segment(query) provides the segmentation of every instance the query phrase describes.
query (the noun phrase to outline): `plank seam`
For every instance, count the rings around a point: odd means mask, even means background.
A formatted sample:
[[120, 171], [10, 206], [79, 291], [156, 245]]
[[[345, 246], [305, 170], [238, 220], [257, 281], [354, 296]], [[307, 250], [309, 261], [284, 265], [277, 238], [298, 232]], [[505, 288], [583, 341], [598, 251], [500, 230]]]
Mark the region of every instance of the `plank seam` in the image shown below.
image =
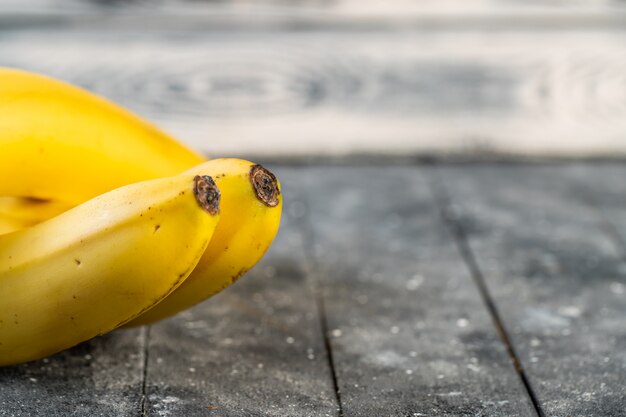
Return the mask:
[[322, 286], [318, 276], [315, 272], [320, 269], [313, 255], [314, 251], [314, 237], [312, 225], [308, 214], [305, 214], [302, 224], [303, 228], [303, 244], [305, 247], [305, 258], [310, 266], [309, 271], [314, 271], [311, 282], [312, 286], [311, 290], [314, 295], [316, 301], [317, 313], [323, 338], [327, 361], [329, 367], [338, 410], [338, 417], [344, 417], [343, 407], [334, 358], [332, 350], [332, 345], [330, 341], [328, 323], [324, 301], [321, 288]]
[[546, 417], [544, 412], [523, 367], [499, 312], [486, 284], [484, 276], [472, 251], [464, 228], [457, 218], [449, 194], [440, 180], [430, 180], [430, 188], [443, 222], [450, 231], [460, 254], [470, 273], [471, 277], [478, 289], [480, 296], [490, 315], [499, 336], [506, 349], [513, 366], [525, 389], [536, 414], [540, 417]]
[[323, 335], [324, 344], [328, 363], [331, 372], [331, 376], [338, 406], [338, 417], [344, 417], [344, 415], [341, 398], [341, 394], [339, 388], [334, 359], [330, 341], [328, 335], [329, 333], [328, 326], [323, 299], [319, 294], [316, 294], [316, 300], [318, 308], [318, 315], [320, 319], [320, 324]]
[[144, 326], [144, 338], [143, 361], [142, 384], [141, 409], [141, 416], [148, 416], [147, 393], [147, 375], [149, 352], [149, 343], [151, 326], [147, 325], [149, 326]]

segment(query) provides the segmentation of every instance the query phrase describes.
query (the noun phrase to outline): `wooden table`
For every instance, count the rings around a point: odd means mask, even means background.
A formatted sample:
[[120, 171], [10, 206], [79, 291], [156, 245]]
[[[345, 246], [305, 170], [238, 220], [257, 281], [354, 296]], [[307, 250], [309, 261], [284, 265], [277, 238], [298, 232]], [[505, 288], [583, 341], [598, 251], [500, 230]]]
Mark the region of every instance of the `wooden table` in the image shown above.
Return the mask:
[[0, 368], [0, 416], [64, 415], [97, 416], [436, 416], [440, 415], [541, 416], [620, 416], [626, 411], [626, 326], [626, 164], [492, 164], [318, 165], [306, 166], [269, 165], [284, 183], [285, 208], [281, 231], [266, 257], [247, 277], [214, 298], [170, 320], [148, 327], [113, 332], [50, 358], [19, 366]]
[[[0, 64], [46, 73], [93, 90], [152, 120], [188, 144], [213, 156], [239, 156], [266, 163], [284, 183], [285, 207], [281, 231], [267, 256], [245, 279], [198, 307], [155, 326], [113, 332], [50, 358], [20, 366], [0, 368], [0, 416], [356, 416], [363, 417], [470, 416], [626, 416], [626, 164], [601, 162], [481, 163], [486, 154], [581, 157], [626, 155], [625, 11], [624, 2], [527, 2], [522, 0], [410, 1], [341, 0], [319, 1], [146, 1], [0, 0]], [[466, 164], [439, 158], [459, 153]]]

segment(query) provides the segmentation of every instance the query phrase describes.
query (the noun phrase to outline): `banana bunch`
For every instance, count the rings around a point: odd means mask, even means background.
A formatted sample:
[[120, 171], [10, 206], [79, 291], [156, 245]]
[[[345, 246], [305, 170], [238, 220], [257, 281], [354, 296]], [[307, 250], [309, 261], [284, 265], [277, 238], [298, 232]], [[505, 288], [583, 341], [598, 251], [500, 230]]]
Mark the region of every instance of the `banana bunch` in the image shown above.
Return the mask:
[[0, 367], [45, 357], [122, 326], [140, 326], [167, 318], [206, 299], [235, 282], [261, 259], [278, 231], [282, 208], [282, 198], [279, 181], [270, 171], [252, 162], [231, 158], [207, 160], [143, 120], [112, 103], [76, 87], [40, 75], [0, 67], [0, 270]]

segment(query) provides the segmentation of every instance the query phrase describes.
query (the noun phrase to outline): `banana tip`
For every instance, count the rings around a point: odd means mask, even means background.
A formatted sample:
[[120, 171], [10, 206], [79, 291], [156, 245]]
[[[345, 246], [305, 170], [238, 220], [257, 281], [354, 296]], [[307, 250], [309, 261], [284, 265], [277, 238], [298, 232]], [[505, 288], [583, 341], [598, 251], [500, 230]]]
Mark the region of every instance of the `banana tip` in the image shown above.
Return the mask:
[[204, 175], [202, 176], [198, 175], [194, 177], [194, 194], [199, 205], [202, 208], [210, 214], [215, 215], [219, 213], [220, 207], [220, 199], [221, 197], [220, 192], [215, 182], [211, 176]]
[[257, 198], [267, 206], [274, 207], [279, 204], [279, 199], [280, 191], [277, 180], [274, 174], [260, 165], [256, 164], [251, 167], [250, 174], [250, 178]]

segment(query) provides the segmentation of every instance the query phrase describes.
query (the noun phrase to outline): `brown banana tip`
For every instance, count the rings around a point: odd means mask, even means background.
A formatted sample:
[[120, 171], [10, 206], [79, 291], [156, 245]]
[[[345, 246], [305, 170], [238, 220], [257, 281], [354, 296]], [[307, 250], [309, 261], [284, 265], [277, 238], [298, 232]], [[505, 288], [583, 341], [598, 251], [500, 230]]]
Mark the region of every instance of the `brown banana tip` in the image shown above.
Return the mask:
[[221, 196], [220, 191], [212, 177], [207, 175], [201, 176], [198, 175], [194, 177], [194, 194], [199, 205], [202, 208], [210, 214], [215, 215], [219, 213], [220, 209], [220, 200]]
[[279, 204], [279, 199], [280, 191], [277, 180], [274, 174], [260, 165], [256, 164], [251, 167], [250, 172], [250, 178], [257, 198], [267, 206], [274, 207]]

